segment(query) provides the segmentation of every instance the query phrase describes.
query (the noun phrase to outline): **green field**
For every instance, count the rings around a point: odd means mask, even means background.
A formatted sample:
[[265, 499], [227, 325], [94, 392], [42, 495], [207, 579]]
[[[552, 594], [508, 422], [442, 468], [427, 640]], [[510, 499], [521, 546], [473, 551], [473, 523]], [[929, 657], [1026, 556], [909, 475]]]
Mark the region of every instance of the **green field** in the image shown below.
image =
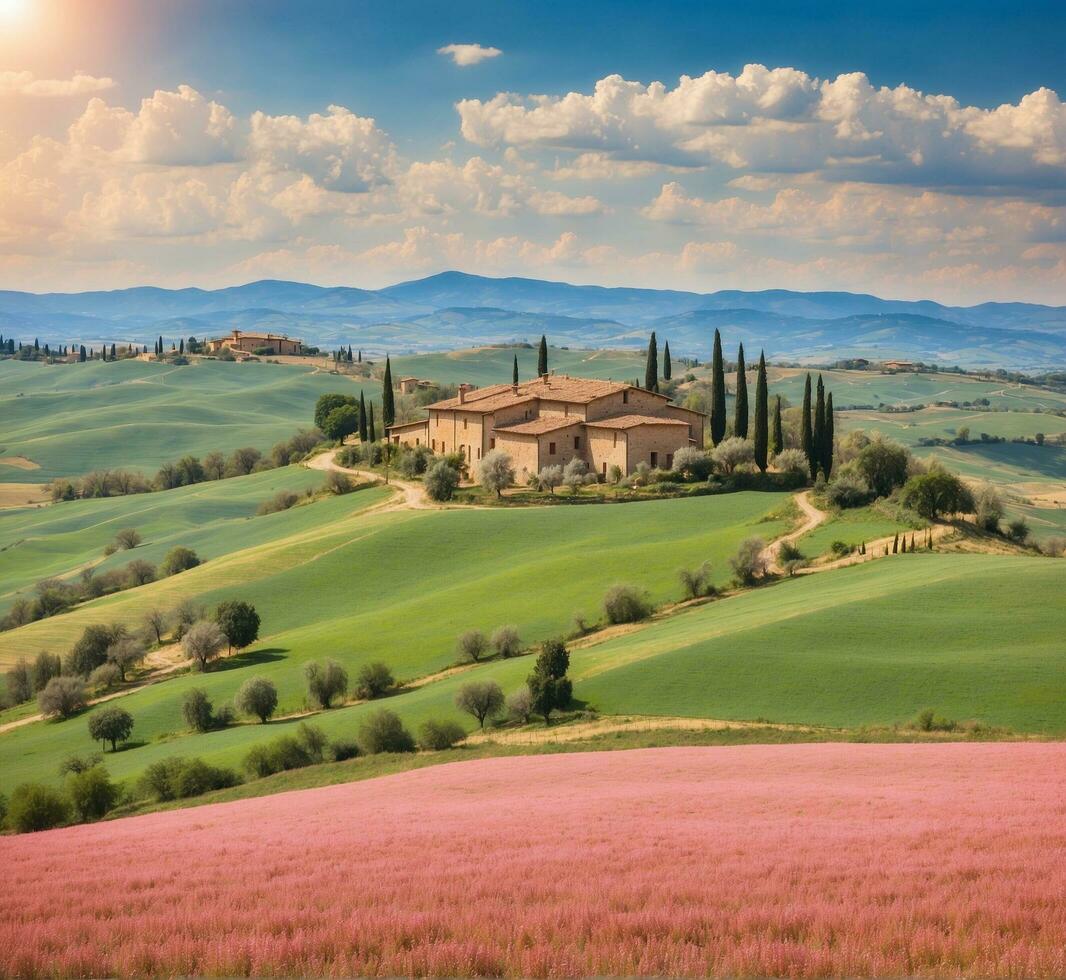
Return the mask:
[[[330, 510], [304, 506], [280, 513], [256, 517], [257, 507], [283, 489], [298, 493], [321, 486], [325, 475], [299, 465], [149, 494], [70, 501], [51, 506], [0, 511], [0, 613], [7, 609], [16, 595], [44, 578], [66, 577], [90, 563], [99, 571], [116, 568], [137, 557], [158, 564], [172, 546], [181, 545], [193, 548], [205, 560], [292, 534], [326, 518]], [[120, 551], [105, 559], [102, 551], [120, 529], [133, 527], [140, 531], [143, 541], [134, 551]]]
[[[230, 697], [250, 674], [268, 676], [278, 684], [281, 712], [301, 709], [304, 697], [303, 665], [309, 660], [334, 656], [354, 673], [362, 663], [383, 659], [399, 678], [417, 678], [449, 666], [455, 659], [455, 638], [466, 629], [515, 624], [529, 643], [569, 629], [575, 612], [595, 621], [605, 589], [619, 581], [638, 583], [658, 602], [679, 598], [676, 569], [711, 559], [719, 584], [728, 578], [727, 556], [751, 533], [770, 538], [785, 529], [782, 522], [761, 519], [787, 499], [785, 494], [745, 493], [710, 497], [544, 509], [410, 511], [321, 517], [321, 523], [280, 540], [225, 556], [178, 576], [94, 602], [77, 610], [0, 635], [0, 663], [39, 649], [66, 651], [87, 623], [117, 621], [135, 624], [147, 609], [191, 597], [208, 605], [236, 596], [253, 602], [263, 618], [262, 639], [255, 647], [205, 675], [184, 675], [131, 694], [122, 700], [137, 720], [136, 737], [151, 744], [116, 756], [114, 771], [136, 771], [158, 756], [185, 749], [180, 710], [182, 693], [191, 686], [205, 687], [217, 704]], [[61, 723], [36, 724], [0, 735], [0, 784], [49, 774], [67, 752], [88, 749], [84, 717]], [[214, 744], [262, 738], [265, 730], [241, 726]], [[336, 501], [369, 500], [383, 491], [365, 491]], [[326, 500], [305, 509], [312, 510], [334, 503]]]
[[[321, 393], [337, 390], [359, 394], [360, 383], [302, 366], [202, 361], [180, 366], [134, 360], [50, 366], [7, 359], [0, 362], [0, 416], [5, 420], [0, 438], [0, 457], [23, 456], [39, 467], [27, 470], [0, 463], [0, 481], [46, 482], [57, 476], [80, 475], [95, 469], [124, 467], [152, 474], [163, 463], [190, 453], [201, 456], [212, 451], [227, 453], [240, 446], [252, 446], [266, 452], [275, 443], [312, 424], [314, 402]], [[365, 381], [367, 396], [378, 398], [379, 384]]]
[[897, 533], [912, 530], [911, 525], [903, 523], [892, 516], [889, 507], [866, 506], [833, 513], [830, 519], [811, 532], [801, 537], [797, 543], [805, 557], [813, 559], [829, 551], [831, 545], [838, 540], [852, 547]]
[[[537, 351], [533, 348], [476, 348], [449, 352], [395, 357], [392, 361], [393, 376], [397, 379], [405, 375], [451, 384], [467, 382], [480, 386], [512, 382], [513, 358], [518, 357], [520, 379], [527, 380], [537, 377]], [[644, 375], [644, 356], [638, 352], [602, 350], [573, 350], [550, 348], [549, 353], [549, 368], [557, 373], [585, 377], [631, 381]]]

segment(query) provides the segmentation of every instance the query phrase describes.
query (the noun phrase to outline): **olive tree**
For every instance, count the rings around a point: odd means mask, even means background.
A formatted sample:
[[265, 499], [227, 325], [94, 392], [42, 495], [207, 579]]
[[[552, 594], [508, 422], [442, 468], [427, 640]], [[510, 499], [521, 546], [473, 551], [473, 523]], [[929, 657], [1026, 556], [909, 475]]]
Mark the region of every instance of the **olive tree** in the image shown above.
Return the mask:
[[395, 679], [389, 667], [381, 662], [372, 662], [362, 666], [356, 676], [354, 692], [357, 697], [364, 700], [370, 700], [380, 697], [394, 689], [396, 685]]
[[468, 630], [459, 636], [457, 640], [457, 651], [461, 658], [476, 662], [480, 661], [489, 648], [489, 641], [483, 632], [479, 630]]
[[731, 475], [738, 466], [754, 462], [754, 446], [751, 441], [737, 437], [731, 437], [719, 443], [712, 452], [712, 458], [716, 466], [726, 475]]
[[765, 553], [766, 544], [760, 537], [750, 537], [741, 542], [735, 555], [729, 559], [736, 581], [743, 585], [752, 585], [765, 576], [768, 570], [768, 564]]
[[124, 709], [117, 707], [107, 707], [94, 712], [88, 719], [88, 730], [91, 738], [104, 744], [110, 743], [112, 753], [116, 750], [117, 742], [128, 740], [134, 725], [133, 717]]
[[182, 638], [181, 642], [183, 650], [187, 658], [194, 661], [199, 670], [206, 671], [210, 662], [219, 655], [226, 643], [225, 635], [217, 623], [201, 620], [191, 626]]
[[478, 721], [479, 725], [483, 730], [487, 719], [499, 714], [504, 706], [504, 695], [498, 684], [490, 681], [486, 682], [475, 681], [463, 685], [459, 690], [456, 696], [455, 703], [459, 709], [473, 716]]
[[451, 499], [459, 485], [460, 479], [459, 471], [447, 460], [441, 459], [430, 466], [424, 477], [424, 483], [427, 494], [434, 501], [443, 502]]
[[307, 681], [308, 693], [313, 703], [324, 709], [330, 708], [334, 699], [345, 697], [348, 689], [348, 675], [342, 666], [334, 660], [327, 660], [323, 662], [309, 662], [305, 667], [305, 676]]
[[501, 450], [491, 450], [479, 463], [477, 469], [478, 482], [485, 490], [496, 493], [497, 497], [502, 497], [502, 491], [512, 485], [515, 481], [515, 470], [511, 456]]
[[261, 619], [253, 606], [245, 601], [223, 601], [216, 609], [215, 620], [224, 635], [230, 650], [244, 648], [257, 640]]
[[554, 495], [555, 488], [562, 484], [563, 480], [563, 470], [561, 466], [553, 464], [542, 468], [538, 475], [538, 481], [541, 488], [549, 490], [550, 493]]
[[38, 703], [41, 713], [47, 717], [69, 718], [85, 707], [87, 702], [85, 684], [81, 677], [61, 676], [52, 678], [38, 696]]
[[270, 680], [261, 677], [247, 679], [238, 690], [235, 696], [234, 703], [237, 709], [244, 713], [258, 717], [261, 723], [266, 723], [277, 708], [278, 698], [276, 686]]
[[118, 639], [107, 648], [107, 660], [118, 669], [120, 679], [124, 681], [128, 670], [144, 659], [146, 652], [143, 642], [133, 637], [125, 636]]

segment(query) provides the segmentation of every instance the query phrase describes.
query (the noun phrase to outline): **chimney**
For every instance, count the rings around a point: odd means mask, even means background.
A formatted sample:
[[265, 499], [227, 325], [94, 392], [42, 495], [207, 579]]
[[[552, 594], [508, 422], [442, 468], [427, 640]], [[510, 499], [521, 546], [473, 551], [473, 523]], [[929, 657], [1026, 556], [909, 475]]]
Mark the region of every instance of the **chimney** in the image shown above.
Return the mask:
[[517, 382], [512, 382], [512, 394], [517, 396], [519, 392], [519, 386]]
[[467, 392], [473, 387], [467, 383], [461, 383], [458, 388], [458, 398], [460, 404], [465, 404]]

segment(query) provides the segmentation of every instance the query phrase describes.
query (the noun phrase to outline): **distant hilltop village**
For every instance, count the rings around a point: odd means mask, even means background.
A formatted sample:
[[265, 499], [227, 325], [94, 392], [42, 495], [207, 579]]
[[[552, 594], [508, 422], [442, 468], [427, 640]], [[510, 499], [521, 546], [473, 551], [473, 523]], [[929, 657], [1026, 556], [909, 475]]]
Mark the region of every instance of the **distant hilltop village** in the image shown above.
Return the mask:
[[290, 338], [286, 335], [267, 333], [247, 333], [233, 328], [229, 337], [206, 340], [206, 352], [217, 353], [225, 349], [260, 355], [299, 355], [303, 353], [303, 345], [301, 340]]
[[427, 419], [390, 428], [387, 432], [392, 443], [414, 446], [425, 445], [436, 453], [459, 452], [472, 464], [494, 449], [504, 450], [513, 458], [516, 469], [528, 475], [550, 465], [563, 465], [578, 457], [603, 476], [615, 465], [627, 476], [642, 462], [654, 467], [671, 468], [674, 454], [683, 447], [703, 445], [704, 413], [672, 405], [666, 396], [625, 383], [545, 374], [532, 381], [476, 388], [462, 384], [456, 397], [429, 404]]

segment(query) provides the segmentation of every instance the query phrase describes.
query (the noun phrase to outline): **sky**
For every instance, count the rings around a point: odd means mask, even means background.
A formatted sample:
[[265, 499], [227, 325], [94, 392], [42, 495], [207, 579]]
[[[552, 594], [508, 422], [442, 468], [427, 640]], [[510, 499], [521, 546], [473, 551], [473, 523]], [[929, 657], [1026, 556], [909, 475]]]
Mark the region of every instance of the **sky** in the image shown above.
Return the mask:
[[219, 287], [268, 277], [373, 288], [450, 269], [591, 283], [691, 289], [837, 289], [966, 304], [992, 300], [1066, 303], [1066, 3], [737, 3], [610, 0], [579, 2], [346, 0], [0, 0], [0, 288], [61, 292], [142, 285]]

